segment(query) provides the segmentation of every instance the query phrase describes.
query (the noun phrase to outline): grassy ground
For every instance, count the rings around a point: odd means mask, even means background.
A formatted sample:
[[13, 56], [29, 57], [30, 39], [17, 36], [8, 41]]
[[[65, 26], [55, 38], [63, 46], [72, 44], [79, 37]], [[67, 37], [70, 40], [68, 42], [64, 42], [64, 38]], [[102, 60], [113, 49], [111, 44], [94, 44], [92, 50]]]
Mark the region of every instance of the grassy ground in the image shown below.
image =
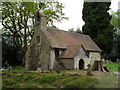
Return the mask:
[[96, 78], [98, 82], [95, 86], [97, 88], [118, 88], [118, 76], [117, 76], [114, 74], [105, 73], [101, 72], [94, 72], [94, 78]]
[[94, 88], [94, 86], [97, 82], [98, 81], [94, 78], [89, 76], [84, 75], [85, 72], [78, 72], [74, 71], [76, 72], [71, 71], [73, 72], [68, 71], [59, 73], [53, 72], [43, 72], [34, 71], [30, 72], [5, 72], [1, 73], [3, 74], [3, 88]]
[[106, 66], [112, 71], [119, 71], [118, 67], [120, 67], [120, 64], [118, 64], [113, 62], [110, 64], [104, 64], [104, 66]]
[[12, 66], [12, 70], [4, 70], [1, 72], [25, 72], [27, 70], [22, 66]]
[[100, 72], [92, 72], [93, 74], [93, 76], [87, 76], [85, 70], [67, 70], [60, 72], [62, 73], [57, 73], [54, 71], [51, 72], [47, 71], [42, 72], [36, 71], [26, 71], [24, 67], [12, 67], [14, 68], [10, 71], [4, 71], [2, 72], [3, 84], [3, 88], [117, 88], [118, 86], [118, 77], [113, 74], [106, 73]]

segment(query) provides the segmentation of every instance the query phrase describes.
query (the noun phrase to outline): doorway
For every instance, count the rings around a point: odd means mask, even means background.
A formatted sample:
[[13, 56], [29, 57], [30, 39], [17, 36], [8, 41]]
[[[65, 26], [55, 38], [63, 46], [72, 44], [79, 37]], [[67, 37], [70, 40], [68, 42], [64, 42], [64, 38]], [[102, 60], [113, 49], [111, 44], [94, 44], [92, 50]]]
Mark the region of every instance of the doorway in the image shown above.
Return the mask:
[[84, 60], [82, 59], [80, 59], [79, 64], [79, 69], [82, 70], [84, 69]]

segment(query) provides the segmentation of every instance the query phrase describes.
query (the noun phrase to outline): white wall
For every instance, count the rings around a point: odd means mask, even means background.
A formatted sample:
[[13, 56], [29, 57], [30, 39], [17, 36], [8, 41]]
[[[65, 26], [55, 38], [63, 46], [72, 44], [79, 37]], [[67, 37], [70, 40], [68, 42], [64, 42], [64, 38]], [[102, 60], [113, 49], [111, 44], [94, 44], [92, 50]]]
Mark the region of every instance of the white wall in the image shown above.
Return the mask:
[[84, 69], [85, 69], [89, 68], [86, 66], [89, 64], [93, 65], [94, 63], [94, 61], [100, 61], [101, 59], [101, 53], [99, 52], [89, 52], [89, 56], [88, 58], [83, 48], [80, 48], [80, 50], [78, 54], [76, 54], [78, 55], [74, 57], [74, 69], [79, 69], [79, 63], [80, 59], [83, 59], [84, 61]]
[[90, 63], [90, 59], [88, 59], [88, 56], [86, 54], [84, 49], [83, 48], [82, 46], [79, 51], [74, 58], [74, 69], [79, 69], [79, 63], [80, 59], [83, 59], [84, 61], [84, 69], [87, 69], [87, 65]]
[[83, 59], [84, 63], [84, 69], [87, 69], [88, 68], [87, 65], [90, 64], [90, 58], [74, 58], [74, 69], [79, 69], [79, 63], [80, 59]]

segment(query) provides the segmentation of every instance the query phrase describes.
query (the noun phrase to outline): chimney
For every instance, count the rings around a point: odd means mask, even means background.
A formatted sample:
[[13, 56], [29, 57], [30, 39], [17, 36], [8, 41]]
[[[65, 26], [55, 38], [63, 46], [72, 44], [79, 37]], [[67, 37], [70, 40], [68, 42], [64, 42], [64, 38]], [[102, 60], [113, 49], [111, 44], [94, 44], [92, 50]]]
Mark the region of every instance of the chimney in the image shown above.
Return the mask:
[[36, 31], [34, 32], [39, 32], [40, 29], [42, 31], [45, 32], [47, 28], [45, 27], [47, 27], [47, 23], [45, 14], [43, 13], [37, 12], [35, 19], [35, 26], [36, 24], [35, 28], [36, 26]]

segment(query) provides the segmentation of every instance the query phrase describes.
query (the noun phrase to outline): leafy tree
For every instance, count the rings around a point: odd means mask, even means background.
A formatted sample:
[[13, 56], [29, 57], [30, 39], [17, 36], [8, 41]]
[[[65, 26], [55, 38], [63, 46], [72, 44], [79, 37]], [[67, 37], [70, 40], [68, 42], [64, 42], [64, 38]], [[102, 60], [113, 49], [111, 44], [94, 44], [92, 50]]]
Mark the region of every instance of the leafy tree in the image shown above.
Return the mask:
[[110, 2], [84, 2], [83, 15], [83, 20], [85, 21], [85, 25], [83, 27], [83, 32], [84, 34], [88, 34], [96, 43], [101, 49], [103, 51], [103, 55], [104, 54], [110, 53], [113, 45], [113, 38], [114, 32], [113, 27], [110, 23], [111, 17], [108, 12], [110, 4], [112, 3]]
[[112, 16], [111, 23], [114, 27], [115, 31], [116, 29], [116, 34], [120, 34], [120, 11], [118, 10], [117, 12], [113, 12], [112, 10]]
[[82, 34], [82, 32], [78, 26], [77, 28], [78, 29], [74, 32]]
[[115, 35], [113, 41], [113, 46], [112, 51], [110, 57], [114, 60], [118, 58], [120, 59], [120, 11], [116, 11], [118, 12], [112, 12], [112, 16], [111, 23], [114, 27], [115, 32], [116, 30]]
[[8, 62], [9, 65], [18, 65], [22, 64], [23, 53], [18, 49], [20, 48], [17, 48], [15, 44], [12, 42], [12, 38], [4, 35], [2, 37], [2, 50], [3, 48], [2, 53], [2, 66], [4, 67], [6, 62]]
[[48, 2], [42, 2], [45, 0], [43, 0], [38, 3], [34, 2], [18, 2], [20, 3], [16, 2], [2, 2], [2, 7], [3, 5], [2, 12], [2, 24], [4, 27], [4, 28], [3, 32], [5, 33], [9, 33], [12, 37], [13, 35], [14, 42], [16, 46], [21, 47], [22, 47], [23, 52], [25, 52], [27, 48], [28, 43], [29, 43], [31, 38], [32, 38], [34, 32], [35, 20], [34, 16], [35, 16], [37, 11], [40, 11], [45, 13], [46, 14], [48, 26], [54, 26], [54, 23], [52, 22], [56, 21], [60, 22], [61, 21], [68, 18], [64, 17], [64, 13], [62, 11], [63, 7], [64, 8], [62, 4], [56, 1]]
[[25, 54], [26, 51], [29, 44], [34, 33], [35, 21], [35, 16], [38, 11], [41, 12], [45, 13], [47, 20], [47, 25], [49, 26], [53, 26], [55, 27], [53, 22], [60, 22], [64, 19], [67, 19], [62, 11], [63, 7], [62, 3], [60, 3], [57, 1], [52, 0], [48, 2], [44, 2], [44, 0], [39, 1], [41, 2], [2, 2], [2, 10], [1, 8], [2, 16], [3, 34], [6, 36], [10, 37], [15, 46]]
[[74, 28], [68, 29], [69, 32], [73, 32], [77, 33], [82, 34], [82, 32], [78, 26], [76, 31], [75, 29], [74, 31]]
[[75, 32], [74, 29], [75, 28], [72, 28], [67, 30], [70, 32]]

